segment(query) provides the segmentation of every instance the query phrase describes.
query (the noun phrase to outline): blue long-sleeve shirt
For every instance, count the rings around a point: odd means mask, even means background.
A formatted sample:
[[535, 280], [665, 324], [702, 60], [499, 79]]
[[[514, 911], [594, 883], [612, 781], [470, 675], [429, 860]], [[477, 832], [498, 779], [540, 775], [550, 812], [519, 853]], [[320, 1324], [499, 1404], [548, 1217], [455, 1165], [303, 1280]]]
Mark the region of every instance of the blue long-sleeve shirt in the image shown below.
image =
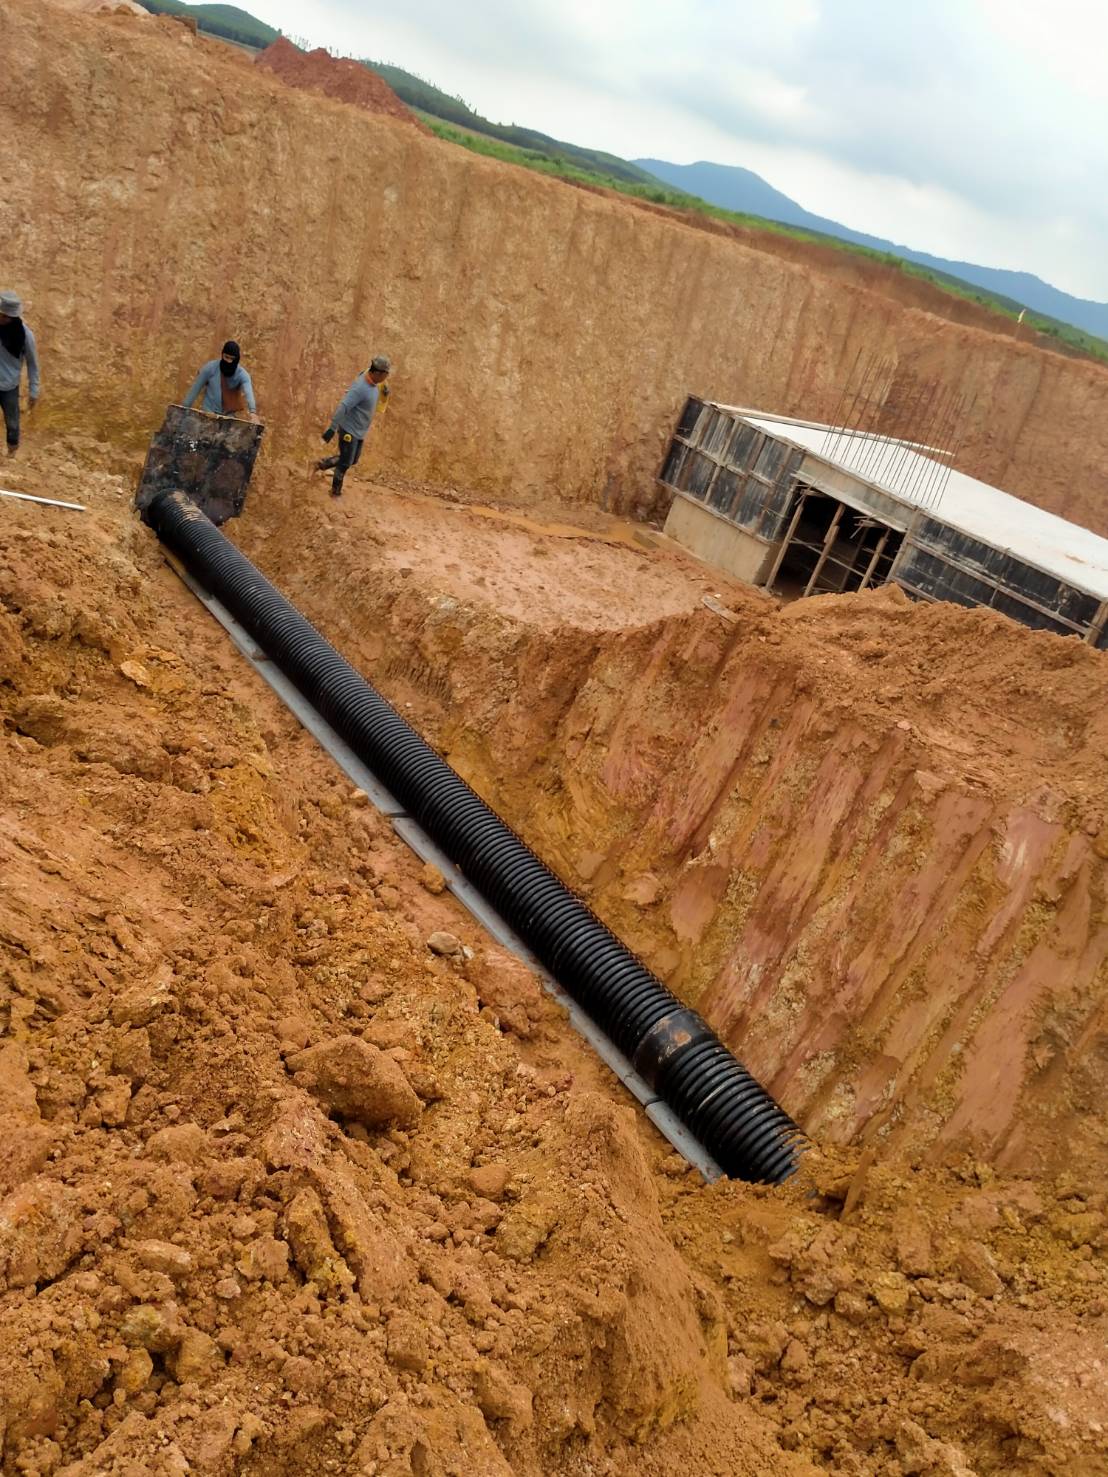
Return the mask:
[[330, 425], [348, 433], [358, 440], [363, 440], [367, 435], [377, 407], [379, 395], [379, 387], [368, 382], [363, 374], [356, 378], [339, 404], [331, 420]]
[[243, 389], [249, 412], [256, 413], [256, 403], [250, 375], [240, 362], [233, 374], [224, 379], [220, 370], [220, 359], [213, 359], [202, 366], [193, 384], [182, 402], [186, 408], [190, 408], [200, 391], [204, 389], [204, 397], [201, 408], [208, 413], [223, 414], [222, 395], [222, 386], [224, 382], [229, 389]]
[[40, 376], [36, 342], [31, 329], [24, 324], [25, 338], [24, 353], [18, 358], [9, 353], [0, 342], [0, 390], [10, 391], [19, 387], [23, 366], [26, 365], [30, 398], [32, 402], [38, 399], [40, 391]]

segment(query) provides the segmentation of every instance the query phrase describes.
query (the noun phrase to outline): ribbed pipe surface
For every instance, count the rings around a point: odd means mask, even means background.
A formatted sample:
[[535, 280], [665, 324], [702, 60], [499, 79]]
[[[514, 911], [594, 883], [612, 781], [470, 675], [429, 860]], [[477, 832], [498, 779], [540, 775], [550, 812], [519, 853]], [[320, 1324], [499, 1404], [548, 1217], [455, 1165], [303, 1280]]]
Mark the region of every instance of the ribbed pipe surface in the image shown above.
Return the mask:
[[793, 1174], [804, 1140], [797, 1126], [716, 1037], [705, 1021], [674, 996], [516, 835], [182, 493], [160, 493], [143, 515], [162, 541], [245, 628], [283, 672], [509, 924], [556, 979], [600, 1027], [729, 1175], [757, 1182], [778, 1183]]

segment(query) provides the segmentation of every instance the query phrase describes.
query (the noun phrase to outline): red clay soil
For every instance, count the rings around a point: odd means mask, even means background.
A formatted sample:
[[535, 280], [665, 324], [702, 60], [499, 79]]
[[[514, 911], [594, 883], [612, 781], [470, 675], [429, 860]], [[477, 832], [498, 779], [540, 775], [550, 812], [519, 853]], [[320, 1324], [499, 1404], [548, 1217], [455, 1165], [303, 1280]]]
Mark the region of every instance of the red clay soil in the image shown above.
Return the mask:
[[1108, 940], [1103, 901], [1108, 883], [1108, 657], [1073, 639], [1031, 632], [993, 611], [911, 603], [896, 589], [783, 606], [660, 544], [584, 532], [569, 538], [551, 520], [499, 515], [366, 485], [380, 449], [372, 446], [337, 508], [317, 484], [267, 471], [254, 514], [236, 533], [271, 576], [423, 728], [453, 764], [680, 994], [699, 1008], [798, 1119], [826, 1139], [939, 1156], [957, 1146], [1006, 1169], [1054, 1171], [1076, 1161], [1108, 1171], [1108, 1120], [1099, 1086], [1108, 1060]]
[[281, 36], [257, 56], [254, 64], [275, 74], [290, 86], [320, 92], [332, 98], [372, 112], [405, 121], [428, 135], [431, 131], [402, 101], [380, 76], [362, 63], [346, 58], [335, 58], [321, 48], [306, 53]]
[[[0, 530], [0, 1143], [0, 1469], [5, 1477], [424, 1477], [909, 1477], [1099, 1477], [1107, 1468], [1108, 1199], [1101, 1179], [1079, 1170], [1017, 1180], [964, 1157], [941, 1169], [814, 1152], [795, 1188], [705, 1187], [666, 1147], [520, 967], [487, 942], [238, 657], [132, 519], [111, 446], [53, 443], [22, 457], [6, 481], [89, 505], [86, 515], [6, 503]], [[603, 544], [592, 534], [576, 547], [597, 579]]]

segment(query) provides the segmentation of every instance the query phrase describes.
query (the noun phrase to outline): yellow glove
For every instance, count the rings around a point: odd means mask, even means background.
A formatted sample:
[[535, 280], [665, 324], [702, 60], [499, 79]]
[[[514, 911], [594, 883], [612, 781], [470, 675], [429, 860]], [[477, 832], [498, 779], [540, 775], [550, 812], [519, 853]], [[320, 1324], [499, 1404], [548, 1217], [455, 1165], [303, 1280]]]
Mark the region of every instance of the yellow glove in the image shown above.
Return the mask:
[[390, 392], [390, 388], [387, 383], [383, 383], [379, 388], [379, 397], [376, 412], [379, 416], [384, 414], [388, 407], [388, 399]]

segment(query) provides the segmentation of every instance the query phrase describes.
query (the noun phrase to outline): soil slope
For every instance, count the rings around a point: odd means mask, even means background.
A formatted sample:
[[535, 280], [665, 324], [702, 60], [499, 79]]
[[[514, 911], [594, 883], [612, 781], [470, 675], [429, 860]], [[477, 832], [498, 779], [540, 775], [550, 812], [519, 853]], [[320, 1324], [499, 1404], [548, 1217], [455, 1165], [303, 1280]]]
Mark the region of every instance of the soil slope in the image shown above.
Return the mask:
[[[85, 514], [0, 501], [0, 1470], [4, 1477], [670, 1477], [1101, 1476], [1108, 1468], [1108, 1196], [1105, 1192], [1105, 660], [1073, 643], [1029, 634], [987, 614], [827, 599], [782, 614], [602, 514], [597, 496], [643, 502], [661, 423], [699, 373], [785, 399], [828, 391], [834, 338], [881, 340], [1007, 388], [998, 421], [978, 427], [974, 456], [1019, 455], [1024, 485], [1054, 496], [1106, 447], [1099, 373], [947, 325], [643, 213], [452, 153], [407, 124], [291, 89], [171, 20], [88, 17], [7, 0], [5, 40], [23, 84], [0, 95], [11, 161], [9, 247], [43, 342], [46, 398], [5, 484], [86, 505]], [[244, 341], [273, 431], [237, 537], [520, 829], [689, 997], [700, 1001], [825, 1143], [782, 1190], [699, 1182], [573, 1034], [527, 971], [488, 943], [274, 699], [163, 563], [128, 502], [150, 421], [233, 327]], [[409, 352], [393, 407], [338, 506], [282, 452], [319, 425], [366, 348]], [[429, 488], [370, 488], [399, 465], [510, 494], [507, 513]]]
[[289, 86], [316, 91], [371, 112], [408, 122], [429, 136], [432, 132], [400, 99], [382, 77], [362, 64], [345, 58], [334, 58], [322, 48], [306, 53], [281, 36], [256, 57], [255, 65], [274, 74]]
[[7, 48], [19, 57], [24, 86], [0, 94], [0, 118], [10, 151], [8, 260], [42, 341], [47, 420], [144, 441], [166, 405], [228, 336], [242, 342], [274, 444], [307, 449], [368, 354], [387, 351], [395, 360], [394, 393], [381, 451], [393, 469], [524, 501], [547, 495], [640, 510], [658, 507], [654, 473], [687, 392], [821, 419], [831, 415], [858, 355], [890, 354], [912, 375], [937, 377], [977, 400], [965, 432], [965, 469], [1105, 532], [1099, 489], [1108, 474], [1108, 371], [942, 319], [863, 283], [843, 283], [808, 261], [800, 262], [453, 148], [400, 121], [285, 85], [235, 52], [173, 23], [79, 16], [28, 0], [6, 0]]

